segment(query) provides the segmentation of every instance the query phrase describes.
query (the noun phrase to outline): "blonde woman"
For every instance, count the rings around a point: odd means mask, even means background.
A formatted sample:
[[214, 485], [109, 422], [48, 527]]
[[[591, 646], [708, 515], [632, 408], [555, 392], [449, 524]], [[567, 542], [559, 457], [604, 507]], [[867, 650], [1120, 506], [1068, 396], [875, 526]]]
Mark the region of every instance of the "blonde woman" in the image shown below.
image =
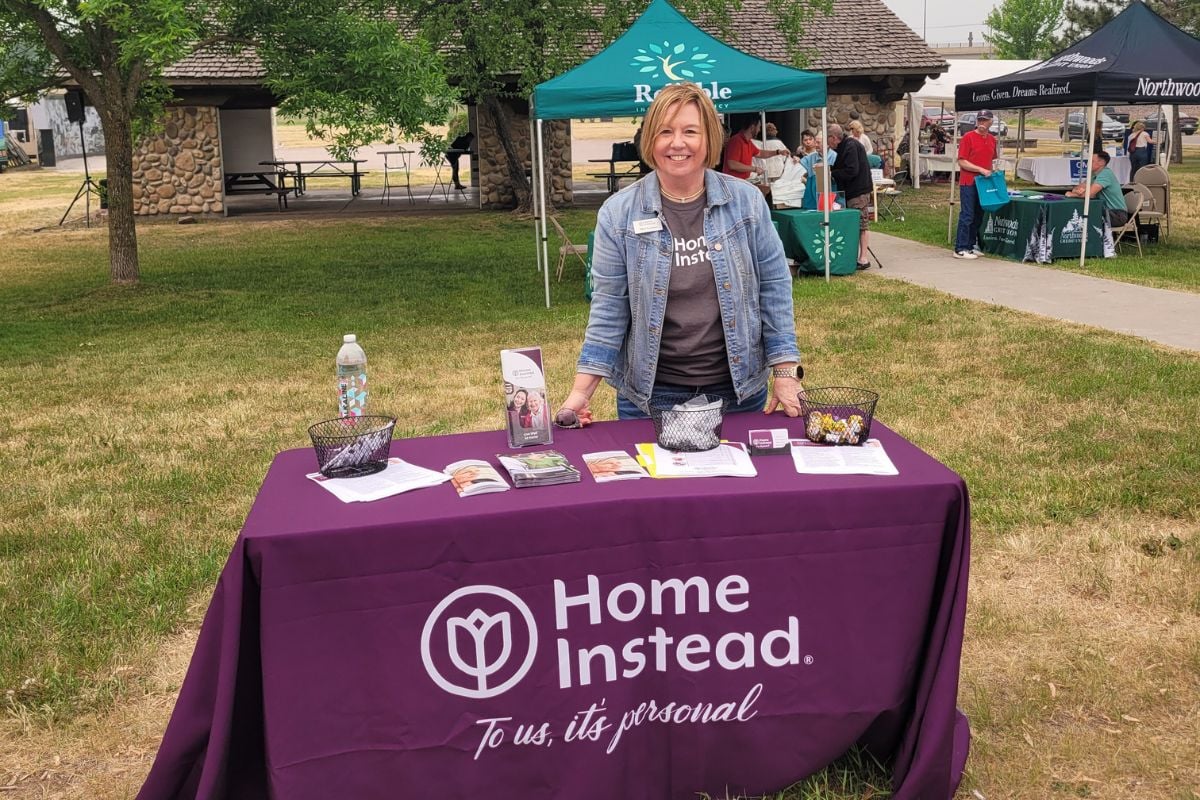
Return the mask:
[[873, 154], [873, 145], [870, 138], [866, 134], [863, 126], [860, 120], [852, 120], [847, 127], [850, 137], [858, 141], [864, 148], [868, 156]]
[[1129, 152], [1131, 167], [1131, 175], [1135, 175], [1140, 167], [1148, 165], [1152, 162], [1151, 153], [1151, 148], [1155, 143], [1153, 137], [1146, 129], [1145, 122], [1140, 120], [1134, 123], [1133, 128], [1128, 140], [1127, 148]]
[[592, 264], [594, 293], [573, 387], [555, 419], [561, 426], [591, 423], [590, 398], [602, 379], [616, 388], [619, 419], [647, 417], [652, 407], [670, 406], [686, 395], [713, 394], [724, 398], [727, 411], [772, 411], [781, 406], [790, 417], [799, 415], [800, 370], [790, 276], [781, 241], [772, 224], [768, 204], [754, 185], [714, 170], [721, 158], [722, 129], [712, 100], [694, 83], [679, 83], [663, 88], [646, 112], [640, 148], [652, 172], [609, 198], [598, 213]]

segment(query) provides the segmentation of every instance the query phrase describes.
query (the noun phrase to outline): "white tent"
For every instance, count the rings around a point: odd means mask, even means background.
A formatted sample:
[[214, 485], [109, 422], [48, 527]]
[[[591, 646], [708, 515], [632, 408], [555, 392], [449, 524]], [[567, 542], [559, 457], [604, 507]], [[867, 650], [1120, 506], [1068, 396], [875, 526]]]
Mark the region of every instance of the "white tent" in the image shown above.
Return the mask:
[[928, 79], [920, 90], [910, 95], [909, 123], [909, 139], [911, 174], [915, 186], [919, 186], [919, 176], [921, 172], [920, 155], [916, 137], [924, 107], [935, 106], [953, 110], [956, 85], [999, 77], [1039, 63], [1033, 60], [988, 60], [950, 59], [948, 71], [933, 79]]

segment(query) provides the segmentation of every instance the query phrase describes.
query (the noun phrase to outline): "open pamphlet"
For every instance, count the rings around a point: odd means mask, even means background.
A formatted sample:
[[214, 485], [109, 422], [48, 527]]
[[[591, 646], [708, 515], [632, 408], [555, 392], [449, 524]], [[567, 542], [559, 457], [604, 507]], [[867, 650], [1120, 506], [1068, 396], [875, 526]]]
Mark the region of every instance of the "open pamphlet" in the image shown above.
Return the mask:
[[443, 471], [449, 478], [460, 498], [482, 494], [506, 491], [510, 488], [508, 484], [491, 464], [485, 461], [476, 459], [468, 459], [455, 462], [446, 466]]
[[436, 485], [451, 479], [448, 475], [411, 464], [397, 457], [390, 457], [386, 469], [373, 474], [349, 478], [329, 478], [318, 472], [307, 474], [306, 477], [326, 489], [343, 502], [367, 502], [418, 489]]
[[555, 449], [528, 453], [498, 454], [497, 457], [501, 464], [508, 472], [514, 486], [518, 488], [580, 482], [580, 472], [570, 464], [569, 460]]
[[743, 443], [723, 443], [709, 450], [694, 452], [679, 452], [665, 449], [654, 443], [637, 444], [639, 459], [653, 478], [677, 477], [754, 477], [758, 474]]
[[898, 471], [886, 453], [881, 442], [876, 439], [870, 439], [858, 446], [837, 446], [814, 443], [805, 439], [792, 439], [791, 452], [796, 471], [802, 474], [842, 475], [853, 474], [880, 475], [899, 475]]
[[594, 480], [599, 483], [622, 480], [628, 480], [649, 477], [648, 473], [642, 468], [634, 458], [624, 451], [603, 451], [583, 454], [583, 458]]

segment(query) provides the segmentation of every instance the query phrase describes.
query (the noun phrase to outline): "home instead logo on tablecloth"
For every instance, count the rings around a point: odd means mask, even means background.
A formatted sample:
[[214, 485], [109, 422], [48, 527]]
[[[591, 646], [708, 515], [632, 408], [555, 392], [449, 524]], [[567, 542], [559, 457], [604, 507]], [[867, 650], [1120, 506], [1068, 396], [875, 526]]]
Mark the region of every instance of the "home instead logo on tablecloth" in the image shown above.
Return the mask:
[[[705, 619], [711, 629], [712, 615], [736, 615], [750, 608], [750, 586], [745, 576], [729, 575], [712, 584], [703, 577], [653, 579], [647, 584], [623, 582], [604, 592], [596, 575], [587, 575], [586, 588], [570, 589], [563, 580], [553, 580], [554, 652], [560, 689], [635, 678], [645, 670], [702, 672], [715, 667], [727, 670], [812, 664], [812, 656], [801, 653], [798, 617], [788, 616], [781, 627], [758, 635], [750, 631], [735, 630], [712, 634], [695, 632], [696, 622]], [[536, 620], [529, 606], [514, 593], [496, 586], [479, 585], [460, 588], [443, 599], [427, 617], [420, 640], [423, 664], [434, 683], [449, 693], [468, 698], [487, 698], [502, 694], [521, 682], [533, 664], [539, 641]], [[613, 637], [613, 624], [633, 623], [646, 617], [661, 621], [648, 636]]]

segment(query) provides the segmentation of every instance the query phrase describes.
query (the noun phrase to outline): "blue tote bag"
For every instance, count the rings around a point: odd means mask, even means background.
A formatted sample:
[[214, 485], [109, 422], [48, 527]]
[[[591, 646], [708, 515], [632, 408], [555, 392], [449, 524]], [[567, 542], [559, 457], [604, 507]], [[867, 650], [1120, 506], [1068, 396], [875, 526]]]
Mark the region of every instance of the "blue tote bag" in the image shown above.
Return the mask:
[[977, 191], [981, 207], [987, 211], [994, 211], [1009, 203], [1009, 197], [1003, 172], [997, 171], [990, 176], [976, 175], [974, 183]]

